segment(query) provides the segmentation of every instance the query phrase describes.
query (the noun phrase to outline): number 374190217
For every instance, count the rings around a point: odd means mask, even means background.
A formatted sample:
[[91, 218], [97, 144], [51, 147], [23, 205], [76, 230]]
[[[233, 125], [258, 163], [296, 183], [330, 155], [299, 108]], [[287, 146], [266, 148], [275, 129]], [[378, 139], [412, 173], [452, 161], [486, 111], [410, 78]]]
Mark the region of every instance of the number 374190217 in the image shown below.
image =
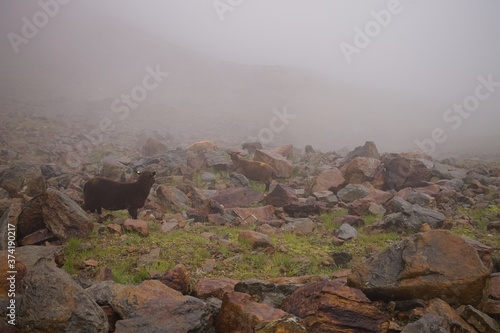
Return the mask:
[[16, 242], [15, 244], [16, 238], [16, 226], [12, 224], [8, 223], [8, 234], [7, 238], [8, 242], [7, 246], [8, 258], [8, 265], [10, 269], [14, 269], [15, 267], [15, 258]]

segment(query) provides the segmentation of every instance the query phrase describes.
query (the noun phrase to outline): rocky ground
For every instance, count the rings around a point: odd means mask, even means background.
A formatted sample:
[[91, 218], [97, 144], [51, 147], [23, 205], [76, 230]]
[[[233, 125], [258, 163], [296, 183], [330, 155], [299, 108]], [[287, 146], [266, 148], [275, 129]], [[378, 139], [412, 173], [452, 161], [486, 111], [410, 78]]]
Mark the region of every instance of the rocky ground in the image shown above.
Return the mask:
[[[334, 152], [321, 153], [308, 146], [304, 152], [291, 146], [269, 147], [249, 153], [235, 144], [214, 140], [218, 149], [197, 152], [184, 149], [192, 142], [180, 142], [163, 133], [137, 133], [127, 129], [115, 129], [100, 140], [96, 125], [82, 125], [77, 118], [30, 117], [10, 113], [0, 125], [0, 219], [1, 308], [4, 319], [15, 312], [15, 327], [5, 321], [0, 324], [1, 332], [399, 332], [498, 332], [500, 315], [500, 164], [482, 159], [449, 159], [437, 161], [419, 152], [380, 154], [372, 141], [342, 156]], [[156, 171], [156, 182], [137, 220], [130, 218], [126, 211], [104, 211], [101, 217], [82, 210], [82, 187], [87, 180], [96, 175], [132, 182], [135, 169]], [[277, 176], [267, 194], [262, 186], [233, 171], [228, 148], [274, 166]], [[11, 284], [9, 279], [9, 254], [15, 257], [15, 283]], [[15, 252], [7, 241], [14, 224], [16, 233]], [[7, 308], [15, 300], [16, 312]]]

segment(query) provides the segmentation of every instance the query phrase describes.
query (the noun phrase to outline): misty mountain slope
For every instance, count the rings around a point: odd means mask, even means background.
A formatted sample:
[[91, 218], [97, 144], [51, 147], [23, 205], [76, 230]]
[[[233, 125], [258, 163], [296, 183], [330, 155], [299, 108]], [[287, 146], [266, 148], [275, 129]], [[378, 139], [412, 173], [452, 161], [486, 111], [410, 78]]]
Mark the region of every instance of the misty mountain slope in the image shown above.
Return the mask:
[[[375, 140], [381, 150], [415, 149], [413, 140], [428, 120], [419, 119], [419, 110], [431, 108], [432, 104], [390, 92], [373, 90], [344, 82], [333, 82], [316, 74], [302, 70], [279, 66], [251, 66], [215, 60], [155, 37], [124, 22], [91, 10], [81, 3], [71, 3], [32, 39], [15, 55], [10, 47], [2, 48], [1, 72], [5, 79], [0, 84], [1, 107], [6, 110], [33, 112], [55, 112], [62, 115], [76, 114], [80, 120], [95, 127], [104, 119], [109, 119], [119, 129], [134, 131], [152, 129], [172, 134], [181, 143], [202, 139], [239, 143], [269, 131], [276, 114], [285, 111], [294, 116], [283, 128], [278, 120], [279, 131], [273, 131], [268, 144], [292, 143], [297, 146], [312, 145], [323, 150], [339, 149], [345, 146], [357, 146], [367, 140]], [[113, 112], [112, 105], [117, 98], [124, 107], [123, 94], [130, 95], [134, 88], [142, 85], [150, 70], [168, 73], [155, 89], [147, 92], [147, 97], [126, 113]], [[408, 123], [412, 123], [415, 134], [408, 130]]]

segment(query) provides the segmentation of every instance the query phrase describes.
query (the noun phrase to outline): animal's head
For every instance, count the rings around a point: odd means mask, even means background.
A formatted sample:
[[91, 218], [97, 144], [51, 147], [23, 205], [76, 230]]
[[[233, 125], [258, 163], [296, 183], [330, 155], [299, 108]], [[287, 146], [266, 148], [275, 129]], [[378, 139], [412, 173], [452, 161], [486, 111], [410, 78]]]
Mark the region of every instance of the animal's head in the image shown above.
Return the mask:
[[240, 158], [240, 156], [238, 152], [229, 152], [229, 154], [233, 163], [238, 163]]
[[148, 171], [144, 171], [142, 172], [136, 171], [136, 174], [140, 175], [137, 181], [142, 183], [146, 183], [152, 186], [154, 184], [155, 180], [154, 175], [155, 177], [156, 172], [152, 171], [153, 172]]

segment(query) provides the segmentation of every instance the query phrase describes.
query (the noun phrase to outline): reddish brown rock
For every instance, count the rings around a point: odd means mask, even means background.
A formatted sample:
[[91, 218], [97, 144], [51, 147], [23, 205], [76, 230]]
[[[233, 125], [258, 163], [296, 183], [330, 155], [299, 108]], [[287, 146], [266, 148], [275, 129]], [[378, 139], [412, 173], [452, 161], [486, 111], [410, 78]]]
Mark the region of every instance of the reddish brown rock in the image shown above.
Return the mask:
[[186, 267], [182, 264], [178, 264], [170, 270], [161, 276], [159, 280], [166, 285], [171, 288], [180, 292], [185, 295], [189, 293], [190, 289], [190, 276], [188, 271]]
[[380, 189], [385, 186], [383, 170], [384, 171], [383, 165], [379, 159], [372, 158], [366, 157], [356, 157], [343, 167], [342, 169], [344, 177], [348, 183], [359, 184], [366, 182], [373, 182], [376, 187]]
[[424, 193], [433, 197], [437, 195], [441, 191], [441, 187], [440, 186], [435, 184], [430, 184], [432, 185], [426, 185], [428, 186], [414, 188], [414, 191], [420, 193]]
[[482, 243], [474, 239], [468, 238], [464, 238], [467, 243], [475, 249], [484, 265], [491, 272], [493, 272], [493, 248]]
[[284, 302], [281, 307], [285, 311], [295, 315], [301, 319], [308, 332], [314, 333], [327, 332], [387, 332], [390, 317], [378, 310], [364, 294], [359, 290], [345, 286], [343, 281], [339, 280], [325, 281], [308, 284], [298, 289], [289, 297]]
[[160, 203], [166, 208], [175, 212], [179, 212], [186, 209], [189, 206], [191, 206], [191, 202], [187, 195], [180, 190], [173, 186], [161, 185], [156, 188], [156, 195]]
[[253, 208], [231, 208], [232, 212], [238, 216], [243, 221], [250, 223], [252, 222], [273, 220], [275, 217], [274, 212], [275, 214], [275, 207], [269, 205], [266, 206], [259, 207]]
[[122, 233], [122, 229], [121, 225], [114, 223], [109, 223], [106, 227], [111, 233], [115, 233], [120, 234]]
[[244, 230], [239, 233], [238, 240], [241, 242], [246, 242], [250, 243], [253, 249], [257, 249], [261, 248], [266, 249], [274, 249], [274, 245], [273, 245], [269, 236], [264, 234], [253, 231], [248, 230]]
[[290, 203], [295, 202], [298, 200], [297, 196], [294, 189], [290, 187], [279, 184], [275, 186], [272, 192], [267, 195], [262, 201], [267, 205], [271, 205], [277, 207], [282, 207]]
[[272, 278], [268, 280], [270, 282], [275, 284], [279, 284], [283, 285], [287, 284], [296, 285], [303, 285], [317, 282], [329, 280], [328, 276], [326, 275], [305, 275], [303, 276], [297, 276]]
[[437, 230], [428, 232], [416, 234], [371, 257], [364, 263], [354, 268], [352, 273], [348, 278], [349, 285], [360, 289], [373, 300], [383, 300], [387, 301], [419, 298], [427, 300], [439, 297], [451, 305], [471, 304], [480, 307], [486, 302], [489, 285], [489, 270], [485, 267], [474, 248], [463, 239], [447, 231]]
[[333, 168], [331, 169], [322, 171], [315, 179], [311, 191], [311, 193], [322, 191], [329, 190], [335, 193], [343, 187], [346, 181], [340, 170], [337, 168]]
[[486, 304], [485, 309], [484, 307], [484, 312], [490, 316], [498, 321], [500, 320], [500, 300], [489, 299]]
[[292, 157], [294, 148], [293, 149], [293, 145], [282, 145], [284, 146], [280, 146], [273, 149], [273, 151], [279, 154], [288, 159]]
[[460, 307], [457, 311], [460, 315], [463, 318], [470, 324], [480, 332], [489, 333], [496, 333], [500, 332], [500, 325], [493, 318], [482, 312], [470, 305], [465, 305]]
[[111, 299], [107, 300], [114, 310], [119, 314], [121, 318], [127, 318], [140, 308], [145, 304], [157, 298], [174, 298], [180, 300], [182, 300], [184, 296], [180, 293], [168, 287], [159, 281], [155, 280], [147, 280], [138, 285], [127, 285], [105, 282], [101, 285], [97, 285], [91, 288], [99, 289], [102, 285], [105, 288], [110, 288]]
[[47, 241], [53, 240], [55, 238], [54, 236], [48, 229], [44, 228], [37, 231], [31, 234], [26, 236], [22, 239], [21, 239], [19, 243], [21, 246], [32, 245], [42, 244]]
[[205, 299], [209, 297], [214, 297], [222, 300], [223, 297], [226, 292], [234, 291], [234, 286], [240, 281], [235, 279], [223, 278], [220, 279], [216, 278], [201, 278], [196, 284], [194, 288], [194, 292], [196, 296], [202, 299]]
[[116, 322], [116, 332], [123, 333], [152, 332], [211, 332], [213, 325], [213, 311], [211, 307], [201, 300], [189, 296], [185, 296], [181, 299], [173, 298], [156, 298], [145, 304], [136, 311], [133, 316]]
[[251, 296], [247, 294], [236, 292], [229, 292], [224, 295], [221, 309], [215, 323], [216, 331], [220, 333], [232, 333], [236, 332], [243, 333], [253, 333], [256, 326], [260, 323], [273, 321], [288, 315], [283, 310], [276, 309], [264, 304], [255, 302], [253, 301]]
[[348, 204], [348, 210], [349, 214], [353, 215], [362, 216], [367, 215], [371, 212], [369, 210], [371, 205], [375, 203], [373, 199], [365, 197], [365, 198], [358, 199]]
[[149, 231], [148, 226], [146, 221], [140, 220], [130, 219], [126, 219], [123, 225], [124, 230], [127, 231], [131, 232], [131, 231], [139, 233], [141, 236], [145, 236], [145, 237], [149, 235]]
[[115, 332], [116, 328], [116, 323], [120, 318], [119, 316], [113, 309], [110, 305], [105, 305], [101, 306], [101, 308], [104, 312], [108, 320], [109, 328], [109, 332]]
[[93, 280], [94, 281], [98, 282], [103, 281], [108, 281], [113, 280], [113, 275], [112, 270], [108, 267], [104, 267], [100, 269], [94, 277]]
[[335, 224], [340, 225], [346, 223], [354, 227], [361, 227], [365, 225], [365, 221], [359, 216], [355, 215], [344, 215], [346, 216], [341, 216], [334, 218], [334, 220]]
[[155, 155], [157, 154], [166, 152], [168, 149], [167, 145], [159, 140], [154, 138], [149, 137], [142, 147], [141, 151], [144, 156], [148, 156]]
[[451, 306], [442, 300], [438, 298], [429, 301], [424, 309], [424, 313], [431, 314], [438, 317], [442, 318], [442, 322], [440, 326], [441, 327], [446, 329], [450, 332], [475, 332], [475, 329], [464, 320], [460, 316]]
[[494, 273], [496, 274], [492, 274], [491, 279], [490, 298], [494, 299], [495, 300], [500, 300], [500, 273]]

